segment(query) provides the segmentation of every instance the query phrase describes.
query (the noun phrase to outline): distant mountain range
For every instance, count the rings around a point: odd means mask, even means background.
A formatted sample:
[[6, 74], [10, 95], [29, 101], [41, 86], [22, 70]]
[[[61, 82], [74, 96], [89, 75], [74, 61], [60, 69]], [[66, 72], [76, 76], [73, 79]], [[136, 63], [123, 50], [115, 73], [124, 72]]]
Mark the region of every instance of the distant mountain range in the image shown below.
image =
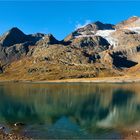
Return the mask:
[[0, 80], [50, 80], [72, 78], [78, 78], [101, 77], [112, 76], [133, 75], [139, 74], [140, 68], [140, 17], [134, 16], [130, 18], [119, 23], [115, 25], [111, 24], [105, 24], [99, 21], [89, 24], [70, 33], [67, 37], [60, 41], [56, 39], [53, 35], [49, 34], [44, 34], [40, 33], [27, 35], [22, 32], [22, 31], [15, 27], [11, 29], [0, 37]]

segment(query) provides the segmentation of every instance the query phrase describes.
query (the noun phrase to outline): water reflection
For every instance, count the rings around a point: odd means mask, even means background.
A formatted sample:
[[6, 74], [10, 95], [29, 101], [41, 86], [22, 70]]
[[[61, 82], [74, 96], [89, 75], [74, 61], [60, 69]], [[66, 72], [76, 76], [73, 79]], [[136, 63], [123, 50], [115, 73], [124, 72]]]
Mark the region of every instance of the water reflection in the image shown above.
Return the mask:
[[[71, 84], [28, 84], [10, 83], [5, 84], [0, 84], [0, 124], [12, 124], [16, 122], [22, 122], [27, 124], [27, 130], [32, 130], [34, 127], [35, 132], [31, 132], [34, 136], [38, 135], [37, 130], [40, 130], [41, 136], [46, 134], [48, 138], [52, 136], [61, 137], [70, 136], [76, 138], [78, 134], [78, 136], [86, 137], [90, 137], [94, 134], [97, 135], [101, 135], [106, 131], [114, 136], [115, 136], [117, 131], [121, 128], [133, 127], [134, 125], [138, 125], [140, 118], [139, 119], [140, 111], [140, 88], [139, 84], [77, 84], [79, 83]], [[59, 134], [61, 133], [57, 130], [61, 130], [62, 135]], [[110, 136], [112, 139], [112, 135]]]

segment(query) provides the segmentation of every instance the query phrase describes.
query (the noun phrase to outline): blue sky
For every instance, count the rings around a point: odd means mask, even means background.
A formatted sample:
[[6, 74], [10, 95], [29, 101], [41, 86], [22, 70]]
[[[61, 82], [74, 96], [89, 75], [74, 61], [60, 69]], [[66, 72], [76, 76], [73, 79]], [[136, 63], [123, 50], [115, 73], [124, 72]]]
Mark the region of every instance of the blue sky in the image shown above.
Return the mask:
[[56, 38], [61, 40], [62, 39], [75, 29], [75, 28], [85, 24], [85, 23], [97, 21], [101, 21], [105, 23], [111, 23], [115, 24], [123, 20], [135, 15], [140, 17], [140, 1], [105, 1], [106, 0], [102, 1], [101, 0], [97, 1], [66, 1], [62, 0], [64, 1], [0, 1], [0, 34], [1, 34], [8, 30], [12, 27], [16, 27], [15, 26], [19, 28], [27, 34], [39, 32], [48, 33], [52, 33]]

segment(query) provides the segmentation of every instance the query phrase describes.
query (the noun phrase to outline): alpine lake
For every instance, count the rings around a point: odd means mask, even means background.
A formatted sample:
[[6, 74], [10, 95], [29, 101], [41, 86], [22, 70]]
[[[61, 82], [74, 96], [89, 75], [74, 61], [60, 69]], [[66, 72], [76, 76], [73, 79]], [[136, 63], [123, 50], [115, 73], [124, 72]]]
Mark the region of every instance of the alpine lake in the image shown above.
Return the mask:
[[13, 132], [22, 134], [26, 136], [30, 137], [34, 139], [78, 139], [115, 139], [121, 139], [123, 131], [131, 130], [135, 129], [139, 129], [140, 125], [140, 83], [125, 83], [109, 84], [81, 83], [27, 83], [12, 83], [0, 83], [0, 126], [4, 126], [7, 133]]

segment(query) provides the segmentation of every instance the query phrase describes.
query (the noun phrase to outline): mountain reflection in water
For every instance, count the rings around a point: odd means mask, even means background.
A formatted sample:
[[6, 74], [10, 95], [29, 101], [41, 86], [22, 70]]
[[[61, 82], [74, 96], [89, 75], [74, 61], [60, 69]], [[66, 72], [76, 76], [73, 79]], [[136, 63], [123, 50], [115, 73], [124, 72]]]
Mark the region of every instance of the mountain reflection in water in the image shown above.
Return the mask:
[[94, 84], [90, 83], [52, 84], [34, 84], [12, 83], [0, 83], [0, 124], [6, 124], [10, 126], [16, 122], [21, 122], [27, 124], [24, 128], [28, 133], [30, 135], [36, 138], [45, 138], [43, 137], [54, 138], [78, 138], [80, 137], [85, 138], [89, 138], [94, 136], [99, 137], [103, 135], [103, 137], [111, 137], [118, 136], [118, 132], [122, 129], [132, 128], [139, 125], [140, 117], [140, 87], [138, 83], [132, 84]]

